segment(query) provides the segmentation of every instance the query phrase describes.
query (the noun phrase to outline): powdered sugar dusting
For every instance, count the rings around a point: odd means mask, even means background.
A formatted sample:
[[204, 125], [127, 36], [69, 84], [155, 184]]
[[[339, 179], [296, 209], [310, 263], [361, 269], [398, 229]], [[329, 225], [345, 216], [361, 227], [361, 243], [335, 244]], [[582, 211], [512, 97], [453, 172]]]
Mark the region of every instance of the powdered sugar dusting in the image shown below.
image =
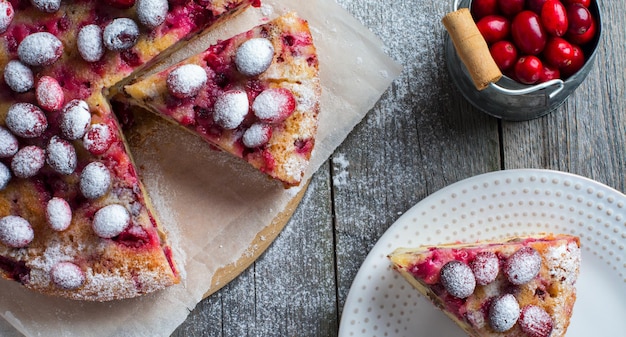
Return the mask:
[[0, 158], [7, 158], [13, 156], [18, 150], [19, 145], [16, 137], [8, 130], [0, 125]]
[[83, 26], [79, 32], [77, 38], [77, 44], [78, 50], [81, 56], [85, 61], [90, 62], [95, 62], [99, 60], [103, 56], [104, 52], [104, 46], [103, 42], [102, 31], [100, 27], [94, 24]]
[[34, 238], [34, 232], [29, 222], [25, 219], [19, 216], [9, 215], [0, 219], [0, 241], [4, 244], [10, 247], [19, 248], [27, 246]]
[[470, 262], [470, 266], [473, 272], [476, 279], [476, 283], [480, 285], [487, 285], [495, 280], [499, 272], [499, 260], [495, 253], [488, 251], [484, 252], [479, 252], [474, 259]]
[[69, 290], [78, 288], [83, 284], [85, 280], [85, 276], [83, 272], [80, 267], [73, 263], [69, 262], [60, 262], [52, 267], [51, 272], [51, 279], [54, 284], [63, 289]]
[[69, 227], [71, 223], [72, 217], [72, 212], [71, 208], [65, 199], [57, 197], [53, 197], [50, 201], [49, 199], [46, 209], [46, 216], [48, 223], [53, 230], [58, 231], [63, 231]]
[[39, 32], [28, 35], [24, 38], [18, 47], [17, 52], [20, 59], [25, 64], [33, 66], [45, 66], [50, 65], [56, 61], [61, 55], [63, 51], [63, 44], [57, 37], [50, 33], [46, 32]]
[[48, 126], [48, 122], [46, 117], [43, 112], [35, 105], [28, 103], [15, 103], [9, 109], [5, 121], [8, 128], [16, 135], [25, 138], [32, 138], [39, 137], [45, 130]]
[[531, 247], [523, 247], [509, 257], [506, 262], [504, 268], [504, 272], [508, 279], [512, 284], [519, 285], [527, 283], [535, 277], [539, 273], [541, 266], [541, 257], [537, 251]]
[[214, 121], [226, 129], [235, 129], [242, 123], [249, 110], [249, 106], [248, 97], [245, 91], [237, 90], [229, 90], [218, 96], [214, 106]]
[[106, 48], [113, 51], [124, 51], [134, 46], [137, 42], [140, 33], [137, 24], [132, 19], [126, 18], [117, 18], [110, 23], [104, 28], [103, 35], [103, 42]]
[[36, 98], [39, 106], [45, 110], [50, 111], [54, 111], [59, 110], [63, 106], [64, 100], [64, 93], [62, 89], [57, 80], [49, 76], [42, 76], [39, 80], [37, 84], [36, 91]]
[[0, 162], [0, 191], [5, 189], [11, 179], [11, 174], [9, 168], [4, 164]]
[[249, 128], [244, 132], [242, 139], [244, 145], [249, 148], [255, 148], [260, 147], [266, 144], [270, 140], [272, 132], [271, 126], [263, 123], [255, 123]]
[[563, 280], [563, 284], [571, 285], [575, 285], [579, 272], [579, 268], [581, 261], [581, 251], [577, 244], [573, 242], [566, 245], [561, 245], [554, 247], [550, 247], [545, 254], [545, 261], [551, 275], [554, 279]]
[[117, 204], [113, 204], [104, 207], [97, 211], [93, 220], [92, 227], [97, 235], [103, 238], [111, 238], [120, 234], [128, 225], [130, 221], [130, 215], [126, 208]]
[[273, 60], [274, 50], [272, 43], [268, 39], [262, 38], [253, 38], [241, 44], [239, 48], [237, 49], [235, 57], [235, 62], [238, 70], [243, 74], [247, 76], [256, 76], [267, 70]]
[[11, 4], [8, 0], [0, 0], [0, 33], [4, 33], [11, 23], [14, 17], [14, 12], [13, 8]]
[[7, 85], [14, 91], [20, 93], [26, 92], [31, 89], [34, 85], [34, 76], [32, 70], [27, 66], [21, 62], [17, 60], [11, 60], [6, 64], [4, 71], [4, 78]]
[[452, 260], [443, 266], [440, 271], [440, 280], [445, 289], [453, 296], [459, 298], [465, 298], [471, 295], [474, 291], [476, 284], [476, 282], [472, 271], [468, 265], [460, 261]]
[[553, 329], [553, 322], [551, 316], [541, 307], [533, 305], [523, 307], [520, 315], [519, 322], [520, 328], [530, 337], [549, 337]]
[[196, 95], [200, 89], [204, 86], [208, 79], [207, 73], [201, 66], [194, 64], [186, 64], [178, 67], [169, 73], [166, 82], [169, 91], [174, 97], [183, 98], [190, 97]]
[[15, 176], [22, 178], [29, 178], [36, 175], [45, 163], [45, 154], [44, 150], [36, 146], [33, 145], [27, 146], [19, 150], [13, 158], [11, 162], [11, 168]]
[[515, 297], [511, 294], [505, 294], [493, 302], [489, 310], [489, 321], [490, 325], [495, 331], [502, 332], [509, 330], [518, 320], [520, 313], [520, 307]]
[[30, 0], [33, 5], [39, 10], [46, 13], [53, 13], [58, 11], [60, 7], [61, 1], [62, 0]]
[[110, 129], [108, 125], [96, 123], [91, 125], [88, 130], [83, 137], [83, 146], [91, 153], [95, 155], [99, 155], [104, 153], [107, 151], [114, 139], [114, 136]]
[[91, 121], [91, 115], [88, 104], [84, 101], [75, 99], [66, 104], [63, 109], [63, 113], [61, 117], [60, 125], [62, 134], [66, 139], [73, 140], [82, 138], [89, 126]]
[[50, 140], [46, 150], [47, 155], [46, 162], [56, 171], [62, 174], [69, 175], [75, 171], [77, 163], [77, 157], [75, 149], [71, 143], [56, 136], [53, 136]]
[[271, 89], [267, 89], [260, 93], [255, 99], [252, 105], [252, 109], [255, 114], [261, 121], [269, 123], [279, 123], [288, 117], [293, 113], [295, 106], [295, 100], [292, 93], [288, 90], [283, 88], [273, 88]]
[[80, 189], [82, 194], [89, 199], [96, 199], [106, 194], [111, 184], [111, 178], [110, 173], [106, 166], [99, 162], [92, 162], [83, 169], [80, 180]]
[[164, 22], [166, 18], [167, 14], [169, 8], [167, 0], [137, 0], [135, 6], [138, 18], [141, 23], [147, 27], [152, 29], [158, 26]]
[[346, 158], [344, 154], [337, 154], [332, 157], [333, 173], [333, 186], [345, 186], [348, 182], [349, 177], [349, 173], [348, 168], [350, 164]]

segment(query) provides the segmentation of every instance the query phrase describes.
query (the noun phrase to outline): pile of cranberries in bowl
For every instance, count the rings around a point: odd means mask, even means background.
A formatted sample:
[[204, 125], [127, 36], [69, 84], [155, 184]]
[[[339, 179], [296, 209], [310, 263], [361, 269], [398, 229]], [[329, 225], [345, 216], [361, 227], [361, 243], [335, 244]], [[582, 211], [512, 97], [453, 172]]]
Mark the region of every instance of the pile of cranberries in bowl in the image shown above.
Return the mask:
[[470, 11], [480, 32], [488, 44], [491, 55], [502, 72], [507, 76], [523, 84], [536, 84], [555, 79], [565, 80], [582, 68], [586, 60], [585, 51], [588, 45], [592, 44], [598, 32], [599, 19], [590, 8], [594, 0], [473, 0], [470, 6]]

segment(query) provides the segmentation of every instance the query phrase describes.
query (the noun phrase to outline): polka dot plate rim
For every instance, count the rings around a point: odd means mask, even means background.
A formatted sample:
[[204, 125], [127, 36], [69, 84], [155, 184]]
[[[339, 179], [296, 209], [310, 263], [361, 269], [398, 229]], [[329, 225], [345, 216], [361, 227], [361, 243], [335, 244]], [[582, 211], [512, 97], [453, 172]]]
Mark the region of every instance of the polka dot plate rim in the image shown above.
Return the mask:
[[577, 299], [567, 336], [613, 335], [617, 331], [626, 331], [626, 278], [626, 195], [601, 183], [575, 174], [543, 169], [511, 169], [482, 174], [459, 181], [433, 193], [416, 204], [396, 220], [379, 239], [362, 264], [351, 286], [343, 308], [338, 337], [363, 336], [380, 336], [457, 337], [466, 336], [456, 325], [414, 289], [396, 272], [391, 269], [387, 255], [397, 248], [458, 241], [473, 241], [549, 232], [576, 235], [580, 237], [582, 253], [581, 273], [577, 282]]

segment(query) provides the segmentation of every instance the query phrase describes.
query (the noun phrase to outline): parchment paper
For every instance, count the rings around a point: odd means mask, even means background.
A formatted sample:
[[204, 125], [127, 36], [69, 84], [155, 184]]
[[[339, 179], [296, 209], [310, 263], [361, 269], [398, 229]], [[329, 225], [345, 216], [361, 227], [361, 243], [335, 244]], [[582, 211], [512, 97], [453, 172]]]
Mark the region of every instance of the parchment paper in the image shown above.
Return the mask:
[[[159, 292], [135, 299], [102, 303], [80, 302], [49, 297], [30, 292], [14, 282], [0, 281], [0, 314], [14, 329], [2, 322], [0, 330], [5, 335], [15, 334], [15, 329], [28, 336], [168, 336], [179, 326], [208, 290], [215, 272], [252, 252], [251, 243], [259, 232], [271, 223], [303, 187], [285, 190], [281, 184], [270, 180], [241, 161], [226, 154], [211, 150], [200, 139], [150, 115], [138, 117], [135, 127], [127, 133], [135, 159], [155, 207], [167, 229], [183, 278], [180, 284]], [[367, 113], [402, 69], [383, 53], [381, 41], [332, 0], [291, 1], [287, 0], [264, 0], [262, 8], [252, 8], [207, 36], [195, 41], [190, 47], [173, 55], [170, 63], [203, 49], [217, 40], [246, 30], [288, 11], [295, 11], [309, 22], [318, 51], [323, 92], [318, 137], [305, 181], [323, 164], [353, 128]]]

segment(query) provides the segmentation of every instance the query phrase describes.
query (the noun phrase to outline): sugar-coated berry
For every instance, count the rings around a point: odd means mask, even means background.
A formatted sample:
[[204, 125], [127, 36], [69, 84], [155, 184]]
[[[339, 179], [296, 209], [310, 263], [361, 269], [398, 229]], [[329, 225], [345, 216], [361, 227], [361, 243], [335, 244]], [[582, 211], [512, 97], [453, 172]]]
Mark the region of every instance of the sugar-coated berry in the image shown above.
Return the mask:
[[270, 125], [262, 123], [255, 123], [248, 128], [244, 133], [242, 137], [242, 141], [245, 146], [249, 148], [256, 148], [261, 147], [268, 143], [271, 138], [272, 133], [272, 129]]
[[148, 28], [152, 29], [160, 25], [165, 21], [169, 9], [168, 0], [136, 0], [136, 11], [139, 22]]
[[6, 0], [0, 0], [0, 33], [4, 33], [10, 25], [14, 17], [15, 12], [10, 1]]
[[28, 91], [33, 88], [34, 84], [34, 76], [32, 70], [27, 66], [18, 60], [12, 60], [7, 63], [4, 72], [4, 79], [6, 84], [14, 91], [18, 93], [23, 93]]
[[106, 48], [113, 51], [123, 51], [131, 48], [137, 43], [139, 35], [139, 28], [133, 20], [128, 18], [117, 18], [110, 23], [104, 28], [103, 35], [103, 42]]
[[0, 218], [0, 242], [7, 246], [14, 248], [21, 248], [27, 246], [34, 238], [34, 232], [29, 222], [25, 219], [19, 216], [11, 215]]
[[237, 90], [231, 90], [225, 92], [218, 96], [214, 105], [214, 119], [216, 123], [225, 129], [235, 129], [242, 123], [249, 110], [249, 104], [248, 97], [245, 91]]
[[512, 284], [517, 285], [525, 284], [534, 278], [539, 273], [541, 265], [541, 257], [537, 251], [531, 247], [526, 246], [520, 249], [510, 256], [506, 261], [504, 265], [504, 272], [507, 278]]
[[76, 168], [77, 164], [77, 155], [74, 146], [70, 142], [53, 135], [49, 142], [46, 151], [47, 156], [46, 159], [47, 164], [57, 172], [66, 175], [72, 174]]
[[36, 8], [40, 11], [47, 13], [53, 13], [58, 11], [60, 7], [61, 1], [59, 0], [31, 0], [31, 2], [35, 8]]
[[506, 294], [495, 299], [490, 306], [488, 315], [490, 327], [497, 332], [504, 332], [512, 328], [517, 321], [520, 315], [520, 309], [519, 304], [516, 299], [512, 294]]
[[479, 252], [475, 257], [469, 264], [474, 274], [476, 281], [477, 285], [487, 285], [495, 280], [499, 272], [499, 260], [495, 253], [491, 252]]
[[109, 148], [112, 144], [115, 139], [115, 137], [108, 125], [96, 123], [91, 125], [88, 130], [85, 134], [83, 138], [83, 145], [91, 154], [96, 155], [100, 155], [105, 153]]
[[253, 38], [240, 45], [236, 52], [235, 59], [236, 68], [244, 75], [249, 76], [256, 76], [266, 71], [269, 67], [273, 59], [274, 53], [274, 48], [272, 44], [268, 39], [262, 38]]
[[202, 87], [207, 82], [208, 78], [206, 71], [201, 66], [193, 64], [187, 64], [177, 67], [168, 74], [166, 82], [169, 93], [178, 98], [184, 98], [191, 97], [197, 94]]
[[29, 178], [35, 176], [45, 164], [45, 154], [44, 150], [34, 145], [30, 145], [22, 148], [14, 155], [11, 161], [11, 168], [15, 176], [19, 178]]
[[130, 223], [130, 215], [126, 208], [117, 204], [113, 204], [104, 207], [97, 211], [94, 217], [92, 224], [93, 230], [99, 237], [106, 238], [112, 238], [123, 232]]
[[476, 283], [473, 273], [469, 266], [461, 261], [454, 260], [445, 264], [440, 271], [440, 281], [444, 287], [452, 296], [463, 299], [469, 297], [474, 291]]
[[70, 226], [72, 218], [72, 211], [70, 206], [66, 200], [58, 197], [54, 197], [48, 201], [46, 209], [46, 218], [48, 223], [53, 230], [58, 231], [64, 231]]
[[56, 79], [52, 77], [48, 76], [42, 76], [39, 80], [37, 84], [35, 92], [37, 101], [39, 106], [43, 109], [47, 111], [55, 111], [59, 110], [63, 107], [64, 99], [64, 93], [60, 85]]
[[0, 191], [5, 189], [9, 182], [11, 178], [11, 173], [8, 167], [4, 164], [0, 162]]
[[7, 127], [17, 136], [25, 138], [33, 138], [41, 136], [48, 126], [48, 121], [43, 111], [33, 104], [27, 103], [14, 103], [8, 110], [5, 122]]
[[50, 277], [52, 282], [58, 287], [65, 290], [71, 290], [76, 289], [82, 286], [85, 281], [85, 277], [84, 273], [81, 268], [77, 265], [73, 263], [69, 262], [59, 262], [52, 267], [50, 271]]
[[61, 133], [67, 140], [74, 140], [82, 138], [87, 130], [91, 122], [91, 115], [88, 104], [84, 101], [75, 99], [66, 104], [63, 108], [62, 114], [60, 120], [60, 125]]
[[79, 187], [84, 196], [89, 199], [96, 199], [106, 194], [111, 185], [111, 177], [110, 172], [104, 164], [100, 162], [92, 162], [85, 167], [81, 173]]
[[97, 25], [91, 24], [83, 27], [80, 30], [77, 37], [77, 46], [79, 53], [84, 60], [88, 62], [95, 62], [101, 59], [105, 52], [102, 34], [102, 29]]
[[256, 116], [262, 121], [268, 123], [279, 123], [283, 121], [291, 115], [295, 109], [295, 98], [290, 90], [283, 88], [271, 88], [263, 91], [256, 97], [252, 105], [252, 109]]
[[553, 328], [553, 321], [550, 315], [541, 307], [533, 305], [528, 305], [522, 308], [519, 320], [519, 325], [522, 331], [526, 333], [530, 337], [549, 337]]
[[17, 152], [19, 148], [19, 144], [17, 138], [7, 129], [1, 126], [0, 127], [0, 158], [8, 158], [12, 156]]
[[63, 43], [54, 35], [47, 32], [38, 32], [26, 36], [19, 45], [17, 51], [20, 60], [24, 63], [31, 66], [47, 66], [52, 64], [59, 59], [63, 52]]

